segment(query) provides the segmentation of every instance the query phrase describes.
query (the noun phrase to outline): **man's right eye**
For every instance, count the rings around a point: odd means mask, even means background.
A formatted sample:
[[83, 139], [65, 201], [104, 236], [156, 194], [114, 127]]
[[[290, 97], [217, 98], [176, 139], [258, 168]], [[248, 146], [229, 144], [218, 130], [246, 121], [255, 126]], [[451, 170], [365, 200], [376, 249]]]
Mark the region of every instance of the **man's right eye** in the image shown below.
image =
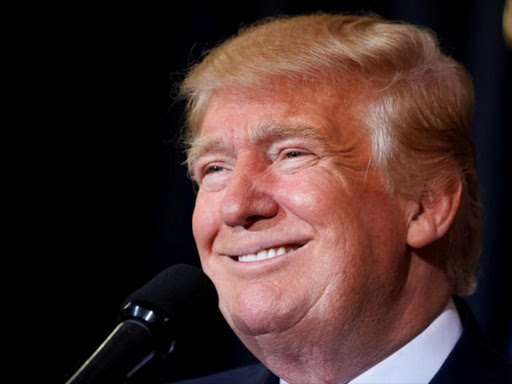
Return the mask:
[[204, 173], [206, 174], [210, 174], [219, 172], [223, 170], [224, 168], [220, 166], [214, 165], [206, 168]]
[[210, 191], [216, 191], [220, 190], [226, 186], [229, 182], [230, 174], [231, 174], [229, 166], [216, 165], [213, 164], [203, 167], [200, 176], [199, 184], [202, 189]]

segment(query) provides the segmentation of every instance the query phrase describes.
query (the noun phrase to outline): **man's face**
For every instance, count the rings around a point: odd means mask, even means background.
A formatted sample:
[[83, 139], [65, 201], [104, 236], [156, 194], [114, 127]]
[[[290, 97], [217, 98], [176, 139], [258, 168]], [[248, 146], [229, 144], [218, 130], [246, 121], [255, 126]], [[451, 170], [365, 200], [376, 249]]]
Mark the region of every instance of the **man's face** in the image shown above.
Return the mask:
[[297, 332], [320, 332], [316, 337], [341, 336], [345, 333], [357, 337], [359, 331], [371, 326], [390, 310], [407, 275], [405, 252], [406, 226], [403, 200], [385, 191], [378, 173], [369, 168], [370, 148], [367, 134], [352, 114], [355, 104], [337, 97], [328, 91], [296, 90], [278, 95], [217, 92], [209, 104], [201, 131], [192, 151], [193, 169], [200, 185], [193, 217], [193, 230], [204, 271], [212, 279], [219, 293], [221, 311], [235, 331], [242, 339]]

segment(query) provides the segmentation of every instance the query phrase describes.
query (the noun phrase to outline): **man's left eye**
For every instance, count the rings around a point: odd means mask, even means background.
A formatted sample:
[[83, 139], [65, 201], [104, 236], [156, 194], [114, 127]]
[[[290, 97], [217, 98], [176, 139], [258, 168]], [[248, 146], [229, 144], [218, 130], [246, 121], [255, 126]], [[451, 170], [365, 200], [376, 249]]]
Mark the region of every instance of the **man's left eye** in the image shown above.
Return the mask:
[[298, 151], [292, 151], [287, 153], [286, 153], [285, 157], [288, 158], [295, 158], [300, 156], [304, 154], [303, 153]]

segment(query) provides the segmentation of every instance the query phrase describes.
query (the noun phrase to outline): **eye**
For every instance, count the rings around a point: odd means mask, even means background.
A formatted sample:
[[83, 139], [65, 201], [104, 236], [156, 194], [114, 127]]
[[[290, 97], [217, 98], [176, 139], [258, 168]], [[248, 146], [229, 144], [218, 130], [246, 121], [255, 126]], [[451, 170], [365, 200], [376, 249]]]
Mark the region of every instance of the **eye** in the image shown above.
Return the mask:
[[216, 191], [220, 190], [225, 187], [228, 183], [230, 178], [231, 172], [231, 166], [221, 161], [216, 161], [205, 165], [203, 167], [199, 167], [199, 179], [198, 181], [200, 188], [209, 191]]
[[206, 168], [204, 173], [207, 174], [217, 173], [222, 171], [224, 168], [220, 166], [216, 165], [213, 165]]
[[285, 172], [293, 173], [313, 165], [318, 158], [311, 150], [294, 145], [287, 148], [284, 148], [280, 150], [275, 158], [274, 163], [276, 168]]
[[311, 154], [309, 151], [301, 149], [289, 148], [291, 149], [284, 150], [281, 154], [281, 158], [284, 159], [294, 159], [299, 158], [306, 157]]
[[303, 155], [303, 153], [299, 151], [291, 151], [285, 154], [286, 159], [287, 158], [294, 158], [299, 157]]

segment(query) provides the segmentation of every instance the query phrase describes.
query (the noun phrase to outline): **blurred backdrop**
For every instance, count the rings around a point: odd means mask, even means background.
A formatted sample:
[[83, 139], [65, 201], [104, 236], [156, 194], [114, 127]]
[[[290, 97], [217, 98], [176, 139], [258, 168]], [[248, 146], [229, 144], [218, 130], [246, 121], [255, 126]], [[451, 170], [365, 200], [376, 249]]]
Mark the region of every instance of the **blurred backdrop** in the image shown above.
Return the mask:
[[[51, 368], [55, 382], [63, 382], [96, 348], [115, 326], [117, 313], [124, 298], [164, 268], [177, 263], [200, 265], [191, 233], [191, 217], [194, 201], [194, 190], [182, 164], [184, 157], [178, 139], [183, 122], [183, 102], [175, 100], [175, 92], [187, 68], [201, 57], [201, 53], [237, 31], [240, 27], [267, 16], [308, 13], [316, 11], [336, 12], [371, 11], [391, 19], [403, 20], [429, 27], [437, 33], [445, 52], [464, 63], [475, 79], [476, 104], [473, 131], [478, 151], [478, 169], [485, 212], [483, 250], [478, 291], [467, 299], [491, 342], [511, 357], [510, 286], [507, 218], [510, 206], [510, 168], [506, 160], [511, 125], [511, 50], [505, 43], [502, 24], [504, 0], [448, 0], [312, 1], [270, 0], [239, 2], [188, 0], [155, 8], [140, 5], [113, 7], [75, 6], [71, 9], [62, 8], [58, 23], [46, 25], [50, 43], [45, 53], [34, 58], [52, 68], [44, 76], [55, 94], [47, 113], [48, 128], [41, 127], [41, 150], [45, 157], [43, 175], [37, 182], [41, 219], [36, 229], [40, 236], [40, 246], [49, 251], [46, 277], [52, 286], [43, 294], [58, 302], [57, 315], [66, 321], [56, 323], [59, 344]], [[203, 374], [243, 364], [253, 358], [237, 341], [220, 318], [205, 319], [204, 327], [182, 344], [175, 356], [156, 361], [141, 372], [138, 380], [147, 383], [156, 378], [176, 378]], [[35, 89], [38, 98], [45, 99], [44, 89]]]

